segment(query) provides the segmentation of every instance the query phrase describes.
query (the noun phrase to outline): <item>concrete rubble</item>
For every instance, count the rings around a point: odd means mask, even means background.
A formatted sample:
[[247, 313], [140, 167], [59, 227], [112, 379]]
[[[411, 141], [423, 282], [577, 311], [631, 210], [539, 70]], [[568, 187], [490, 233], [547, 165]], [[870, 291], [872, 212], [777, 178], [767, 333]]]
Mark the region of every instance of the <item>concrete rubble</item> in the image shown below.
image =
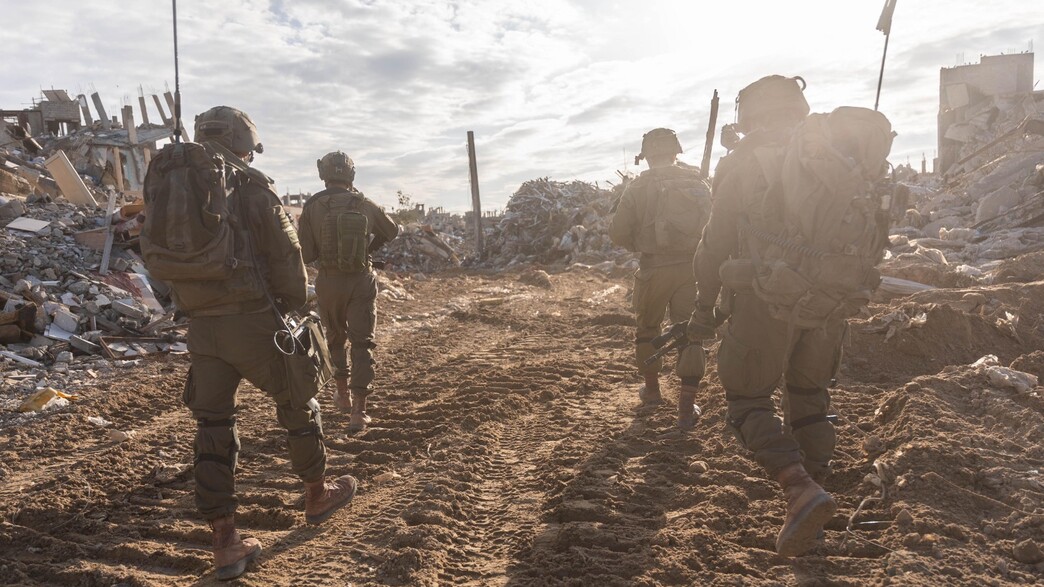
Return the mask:
[[[187, 351], [163, 284], [151, 282], [134, 248], [141, 218], [140, 190], [150, 153], [155, 150], [155, 141], [171, 136], [169, 128], [152, 125], [128, 129], [111, 128], [104, 130], [97, 124], [75, 128], [63, 136], [37, 136], [6, 143], [0, 150], [0, 368], [6, 393], [0, 397], [0, 408], [17, 408], [42, 389], [69, 390], [87, 384], [117, 368], [133, 366], [139, 358], [158, 353]], [[20, 137], [26, 134], [20, 125], [0, 121], [5, 137]], [[110, 263], [102, 268], [103, 252], [109, 230], [114, 234]], [[53, 408], [63, 396], [27, 404], [35, 411]], [[116, 212], [107, 224], [105, 205], [112, 198]]]
[[982, 100], [959, 126], [961, 144], [955, 155], [956, 159], [941, 177], [916, 174], [910, 168], [900, 181], [911, 190], [910, 207], [902, 221], [892, 230], [891, 247], [882, 266], [882, 274], [940, 287], [958, 287], [1014, 281], [1035, 281], [1044, 275], [1044, 155], [1044, 92], [992, 96]]
[[604, 189], [595, 184], [580, 181], [564, 182], [542, 178], [524, 182], [509, 200], [503, 216], [487, 243], [487, 249], [484, 261], [486, 265], [501, 268], [533, 263], [556, 266], [567, 266], [573, 264], [595, 265], [609, 263], [614, 267], [637, 265], [635, 256], [612, 244], [608, 235], [614, 204], [622, 193], [625, 182], [610, 189]]

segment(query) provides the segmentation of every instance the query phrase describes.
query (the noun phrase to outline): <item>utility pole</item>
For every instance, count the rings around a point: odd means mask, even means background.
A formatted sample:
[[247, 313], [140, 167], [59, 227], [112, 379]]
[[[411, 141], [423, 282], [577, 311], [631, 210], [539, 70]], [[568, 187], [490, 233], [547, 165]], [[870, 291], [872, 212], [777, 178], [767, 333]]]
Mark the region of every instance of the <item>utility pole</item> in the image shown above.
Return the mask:
[[716, 129], [716, 124], [719, 102], [719, 97], [717, 89], [715, 89], [712, 97], [709, 121], [706, 137], [705, 147], [700, 167], [703, 178], [708, 178], [710, 174], [710, 162]]
[[480, 197], [478, 180], [477, 161], [473, 131], [467, 132], [470, 180], [473, 210], [474, 225], [476, 241], [476, 253], [480, 259], [484, 252], [484, 236], [482, 226], [482, 218]]

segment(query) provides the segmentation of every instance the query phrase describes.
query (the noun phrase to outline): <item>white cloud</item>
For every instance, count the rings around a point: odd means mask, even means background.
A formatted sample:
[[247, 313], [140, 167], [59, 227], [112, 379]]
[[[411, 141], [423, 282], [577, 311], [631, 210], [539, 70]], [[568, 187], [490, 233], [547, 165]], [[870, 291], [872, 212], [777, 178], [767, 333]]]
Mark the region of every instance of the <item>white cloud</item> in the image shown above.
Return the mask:
[[[537, 177], [609, 179], [638, 149], [642, 132], [661, 125], [677, 129], [691, 162], [700, 156], [711, 90], [721, 93], [719, 124], [731, 120], [735, 93], [752, 80], [770, 73], [805, 76], [813, 110], [828, 110], [841, 103], [872, 106], [883, 38], [874, 28], [883, 1], [808, 0], [802, 3], [751, 0], [722, 3], [658, 0], [637, 3], [600, 0], [397, 0], [180, 0], [179, 17], [185, 119], [212, 105], [229, 104], [252, 114], [267, 148], [256, 164], [276, 179], [281, 190], [319, 190], [314, 161], [329, 150], [342, 149], [356, 159], [359, 187], [382, 203], [393, 204], [396, 189], [412, 193], [415, 200], [459, 210], [469, 206], [465, 131], [476, 131], [484, 208], [500, 208], [522, 180]], [[174, 84], [169, 3], [137, 2], [53, 0], [4, 6], [6, 19], [19, 25], [5, 28], [4, 67], [0, 74], [0, 106], [19, 108], [44, 88], [55, 87], [88, 94], [97, 87], [112, 114], [123, 102], [135, 102], [139, 83], [148, 94]], [[1044, 40], [1044, 27], [1034, 2], [903, 0], [896, 12], [881, 105], [899, 133], [893, 154], [900, 160], [934, 152], [939, 67], [954, 65], [958, 53], [975, 62], [978, 55], [1026, 49], [1030, 42]]]

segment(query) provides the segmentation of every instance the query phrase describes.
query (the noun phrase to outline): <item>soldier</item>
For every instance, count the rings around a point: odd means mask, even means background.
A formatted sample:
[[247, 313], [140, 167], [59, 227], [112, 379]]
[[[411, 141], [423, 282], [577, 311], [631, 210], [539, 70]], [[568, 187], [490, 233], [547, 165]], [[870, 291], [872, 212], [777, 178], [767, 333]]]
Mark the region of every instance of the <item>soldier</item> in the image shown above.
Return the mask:
[[[828, 472], [835, 442], [834, 426], [827, 419], [830, 398], [826, 388], [839, 367], [844, 320], [833, 320], [821, 329], [801, 330], [771, 316], [767, 304], [753, 292], [753, 270], [731, 275], [732, 271], [745, 265], [728, 259], [753, 259], [747, 226], [764, 227], [778, 220], [765, 213], [766, 194], [778, 184], [784, 150], [794, 130], [810, 112], [797, 78], [769, 76], [749, 85], [738, 94], [738, 130], [745, 135], [732, 152], [720, 161], [714, 179], [712, 212], [693, 263], [700, 290], [687, 333], [690, 339], [714, 337], [715, 305], [724, 280], [727, 287], [722, 304], [731, 309], [731, 316], [718, 352], [718, 374], [726, 394], [729, 425], [766, 471], [781, 484], [787, 504], [786, 518], [776, 542], [777, 552], [786, 556], [799, 555], [815, 544], [817, 537], [836, 509], [836, 502], [808, 474], [821, 478]], [[772, 397], [782, 374], [785, 378], [784, 401], [786, 422], [777, 417]]]
[[[636, 316], [636, 363], [645, 383], [637, 395], [644, 406], [662, 402], [659, 378], [662, 360], [647, 366], [645, 362], [655, 351], [651, 342], [660, 333], [665, 314], [669, 313], [671, 323], [685, 322], [691, 314], [696, 296], [696, 281], [689, 268], [709, 211], [709, 189], [695, 168], [678, 163], [675, 157], [683, 151], [673, 130], [659, 127], [643, 135], [642, 150], [634, 161], [646, 160], [649, 167], [625, 189], [613, 218], [609, 233], [613, 243], [641, 254], [639, 269], [634, 275], [633, 306]], [[704, 373], [704, 352], [699, 340], [681, 349], [675, 370], [681, 380], [677, 424], [682, 429], [692, 429], [701, 413], [695, 402], [697, 387]]]
[[[244, 112], [221, 105], [196, 116], [194, 141], [243, 160], [233, 166], [245, 170], [232, 180], [236, 186], [229, 200], [236, 260], [226, 280], [171, 282], [176, 304], [191, 317], [187, 340], [191, 363], [183, 398], [197, 424], [194, 446], [195, 503], [213, 529], [213, 552], [218, 579], [237, 578], [262, 551], [258, 539], [242, 539], [235, 527], [234, 514], [236, 510], [235, 473], [240, 445], [236, 424], [237, 388], [244, 377], [275, 400], [278, 421], [286, 430], [291, 469], [304, 481], [306, 521], [317, 525], [353, 498], [358, 483], [349, 474], [329, 481], [325, 474], [326, 456], [318, 402], [313, 399], [300, 410], [292, 407], [285, 362], [273, 342], [273, 334], [282, 327], [269, 300], [283, 311], [300, 308], [306, 301], [306, 275], [296, 234], [266, 175], [246, 165], [262, 147], [253, 122]], [[154, 158], [146, 183], [146, 203], [161, 198], [163, 168]], [[151, 229], [150, 235], [162, 237], [158, 232], [176, 233], [187, 221], [181, 217]], [[155, 209], [158, 216], [173, 209]]]
[[[372, 355], [376, 313], [377, 279], [369, 256], [398, 235], [398, 226], [374, 203], [353, 187], [355, 168], [353, 161], [344, 153], [338, 151], [327, 154], [317, 162], [320, 179], [325, 182], [326, 188], [310, 197], [305, 203], [300, 220], [301, 245], [304, 263], [319, 262], [319, 273], [315, 283], [322, 321], [327, 330], [329, 346], [335, 368], [335, 384], [334, 403], [340, 409], [351, 412], [348, 428], [350, 432], [360, 432], [372, 421], [366, 412], [366, 404], [374, 374], [374, 362]], [[351, 365], [349, 370], [345, 342], [350, 342]]]

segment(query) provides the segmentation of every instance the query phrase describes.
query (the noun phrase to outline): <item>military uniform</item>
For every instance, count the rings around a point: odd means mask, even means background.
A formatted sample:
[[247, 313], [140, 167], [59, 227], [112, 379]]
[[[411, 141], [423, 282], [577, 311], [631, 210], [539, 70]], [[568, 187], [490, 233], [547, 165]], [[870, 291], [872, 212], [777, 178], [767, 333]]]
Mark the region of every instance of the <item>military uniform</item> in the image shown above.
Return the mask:
[[[243, 283], [253, 283], [255, 287], [243, 287], [232, 297], [216, 300], [211, 307], [192, 311], [188, 337], [191, 366], [183, 398], [198, 423], [195, 445], [196, 504], [207, 520], [234, 513], [236, 506], [234, 475], [239, 444], [235, 418], [238, 384], [245, 378], [275, 400], [278, 420], [287, 431], [291, 464], [295, 473], [308, 483], [323, 479], [326, 462], [318, 404], [313, 401], [311, 408], [291, 408], [284, 359], [272, 342], [273, 333], [281, 328], [263, 290], [257, 286], [251, 258], [255, 256], [272, 295], [288, 308], [297, 309], [305, 304], [307, 279], [296, 234], [276, 195], [259, 175], [251, 174], [250, 181], [232, 196], [236, 216], [242, 224], [237, 244], [237, 258], [242, 259], [244, 267], [236, 269]], [[240, 282], [235, 274], [231, 282]]]
[[[641, 373], [659, 372], [662, 367], [662, 359], [647, 367], [644, 362], [656, 352], [651, 343], [660, 332], [666, 314], [673, 323], [687, 321], [694, 308], [697, 290], [695, 277], [691, 271], [691, 264], [695, 248], [695, 239], [689, 249], [665, 250], [656, 240], [656, 226], [671, 211], [672, 206], [665, 206], [661, 199], [671, 197], [677, 193], [660, 189], [663, 181], [668, 181], [697, 186], [703, 182], [694, 169], [677, 165], [653, 168], [645, 171], [627, 187], [622, 196], [608, 232], [614, 244], [641, 253], [640, 264], [635, 276], [632, 300], [636, 319], [636, 364]], [[701, 345], [693, 344], [684, 348], [680, 354], [675, 370], [683, 385], [697, 386], [704, 373], [704, 353]], [[702, 226], [696, 225], [691, 228], [697, 235]]]
[[[347, 273], [334, 268], [320, 268], [315, 284], [322, 321], [327, 330], [328, 342], [335, 370], [335, 378], [349, 377], [349, 388], [354, 396], [367, 396], [374, 377], [373, 358], [377, 287], [376, 276], [368, 263], [365, 272]], [[397, 236], [398, 228], [378, 206], [356, 189], [330, 188], [316, 193], [306, 201], [299, 221], [302, 253], [305, 264], [319, 260], [322, 246], [321, 229], [335, 199], [357, 199], [356, 210], [365, 216], [372, 235], [367, 252], [372, 253]], [[350, 343], [351, 364], [349, 368], [345, 342]]]
[[[803, 462], [809, 473], [819, 478], [828, 472], [835, 444], [835, 431], [827, 416], [831, 400], [827, 388], [837, 372], [841, 358], [841, 344], [847, 327], [843, 319], [832, 319], [824, 328], [808, 330], [794, 327], [771, 316], [767, 304], [755, 295], [748, 279], [728, 284], [726, 305], [731, 308], [731, 317], [718, 352], [718, 375], [726, 392], [729, 420], [743, 442], [771, 475], [790, 464]], [[706, 309], [714, 306], [722, 285], [721, 267], [730, 257], [751, 258], [742, 224], [748, 222], [755, 226], [770, 225], [775, 219], [758, 217], [769, 182], [762, 170], [764, 164], [781, 164], [782, 150], [790, 136], [787, 131], [762, 131], [746, 136], [731, 154], [721, 160], [714, 179], [712, 212], [694, 260], [694, 270], [700, 282], [697, 304]], [[772, 398], [781, 376], [785, 376], [783, 421], [776, 414]]]
[[[221, 105], [196, 116], [195, 141], [199, 144], [171, 144], [153, 160], [145, 181], [146, 222], [142, 232], [142, 249], [146, 264], [158, 278], [169, 280], [175, 304], [191, 318], [187, 338], [191, 364], [182, 397], [197, 423], [194, 444], [195, 503], [211, 527], [216, 578], [227, 580], [239, 576], [262, 552], [257, 538], [241, 538], [235, 526], [235, 473], [240, 447], [236, 418], [238, 385], [245, 378], [275, 401], [278, 421], [285, 430], [292, 469], [304, 482], [306, 521], [317, 525], [353, 499], [358, 483], [349, 474], [328, 481], [319, 405], [314, 399], [297, 408], [292, 401], [287, 364], [272, 338], [285, 325], [276, 315], [305, 305], [307, 278], [296, 231], [272, 188], [270, 178], [243, 163], [262, 150], [254, 124], [244, 112]], [[206, 211], [186, 218], [186, 208], [203, 205]], [[233, 192], [224, 199], [226, 186]]]

